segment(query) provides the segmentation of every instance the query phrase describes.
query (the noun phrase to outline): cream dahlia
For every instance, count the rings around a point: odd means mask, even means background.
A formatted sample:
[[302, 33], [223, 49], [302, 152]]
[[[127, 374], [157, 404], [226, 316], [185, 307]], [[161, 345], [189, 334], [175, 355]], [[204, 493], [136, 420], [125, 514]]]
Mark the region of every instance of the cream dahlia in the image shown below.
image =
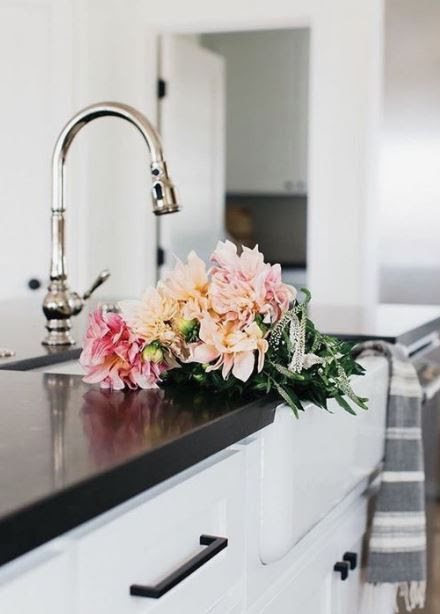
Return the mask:
[[264, 356], [268, 348], [268, 343], [263, 337], [263, 332], [255, 321], [241, 330], [236, 321], [217, 321], [207, 313], [201, 321], [199, 335], [201, 342], [192, 345], [188, 362], [211, 363], [207, 368], [207, 372], [221, 368], [224, 380], [232, 371], [233, 376], [242, 381], [247, 381], [254, 370], [256, 354], [258, 354], [257, 367], [258, 373], [262, 370], [264, 363]]
[[179, 303], [181, 318], [189, 321], [201, 318], [208, 308], [208, 298], [207, 298], [209, 282], [208, 276], [204, 262], [200, 259], [194, 251], [191, 251], [187, 259], [187, 264], [177, 259], [175, 267], [172, 271], [167, 274], [164, 280], [160, 282], [159, 286], [164, 295]]
[[133, 332], [140, 337], [147, 343], [158, 342], [164, 347], [168, 347], [180, 344], [180, 339], [178, 334], [173, 326], [173, 320], [179, 316], [179, 305], [175, 300], [168, 296], [159, 288], [148, 288], [140, 300], [129, 300], [121, 301], [118, 305], [124, 320]]

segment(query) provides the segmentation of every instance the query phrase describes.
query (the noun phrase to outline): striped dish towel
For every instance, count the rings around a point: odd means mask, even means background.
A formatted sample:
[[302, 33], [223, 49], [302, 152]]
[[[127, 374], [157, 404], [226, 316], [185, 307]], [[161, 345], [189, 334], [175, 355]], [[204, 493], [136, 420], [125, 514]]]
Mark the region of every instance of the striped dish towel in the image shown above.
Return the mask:
[[376, 502], [369, 544], [366, 578], [367, 583], [363, 594], [362, 613], [379, 614], [397, 611], [397, 601], [400, 594], [408, 612], [417, 607], [424, 607], [426, 587], [426, 543], [423, 452], [421, 425], [421, 410], [422, 390], [414, 367], [408, 358], [406, 349], [399, 345], [392, 345], [379, 341], [369, 341], [354, 348], [356, 356], [381, 355], [387, 358], [390, 372], [387, 413], [385, 452], [381, 483]]

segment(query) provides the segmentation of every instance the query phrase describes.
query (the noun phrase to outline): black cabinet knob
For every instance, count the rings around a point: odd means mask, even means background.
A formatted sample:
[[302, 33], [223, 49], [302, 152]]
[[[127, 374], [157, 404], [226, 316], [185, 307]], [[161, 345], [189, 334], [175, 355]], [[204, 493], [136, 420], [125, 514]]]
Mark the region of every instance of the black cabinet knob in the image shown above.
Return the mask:
[[36, 290], [40, 288], [41, 286], [41, 282], [39, 279], [35, 278], [32, 278], [28, 280], [28, 287], [32, 290]]
[[351, 571], [352, 570], [356, 569], [358, 560], [358, 556], [357, 553], [351, 552], [345, 552], [343, 556], [343, 561], [349, 563], [350, 567]]
[[344, 581], [347, 579], [349, 572], [350, 567], [348, 562], [340, 561], [338, 561], [334, 566], [334, 571], [340, 573], [341, 577], [341, 580]]

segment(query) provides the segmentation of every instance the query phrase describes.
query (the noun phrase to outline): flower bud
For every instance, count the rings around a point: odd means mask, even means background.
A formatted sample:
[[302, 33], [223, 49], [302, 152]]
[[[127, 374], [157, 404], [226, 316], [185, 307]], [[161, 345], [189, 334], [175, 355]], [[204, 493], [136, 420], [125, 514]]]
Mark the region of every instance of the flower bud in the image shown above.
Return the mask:
[[264, 336], [265, 335], [269, 329], [269, 326], [263, 321], [263, 317], [259, 314], [257, 314], [255, 318], [255, 321], [262, 332]]
[[197, 331], [198, 323], [199, 322], [195, 319], [176, 318], [175, 323], [176, 329], [181, 333], [186, 340], [191, 339]]
[[142, 356], [144, 360], [156, 363], [161, 363], [164, 359], [164, 353], [159, 343], [153, 342], [144, 347], [142, 352]]

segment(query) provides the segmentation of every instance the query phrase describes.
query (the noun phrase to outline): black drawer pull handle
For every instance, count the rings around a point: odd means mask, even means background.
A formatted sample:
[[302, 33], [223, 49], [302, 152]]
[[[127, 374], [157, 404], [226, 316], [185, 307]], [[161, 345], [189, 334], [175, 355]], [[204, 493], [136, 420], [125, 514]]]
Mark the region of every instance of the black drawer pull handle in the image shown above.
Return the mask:
[[358, 558], [357, 553], [351, 552], [345, 552], [343, 556], [343, 561], [348, 562], [351, 570], [355, 570], [357, 566], [357, 562]]
[[227, 547], [228, 543], [227, 538], [205, 535], [200, 535], [200, 545], [208, 547], [196, 555], [173, 572], [166, 578], [154, 586], [147, 586], [134, 584], [130, 586], [130, 595], [134, 596], [154, 598], [155, 599], [159, 598], [170, 590], [202, 566], [221, 551]]
[[333, 568], [335, 572], [339, 572], [341, 577], [341, 580], [344, 581], [347, 579], [349, 572], [349, 563], [340, 561], [335, 564]]

